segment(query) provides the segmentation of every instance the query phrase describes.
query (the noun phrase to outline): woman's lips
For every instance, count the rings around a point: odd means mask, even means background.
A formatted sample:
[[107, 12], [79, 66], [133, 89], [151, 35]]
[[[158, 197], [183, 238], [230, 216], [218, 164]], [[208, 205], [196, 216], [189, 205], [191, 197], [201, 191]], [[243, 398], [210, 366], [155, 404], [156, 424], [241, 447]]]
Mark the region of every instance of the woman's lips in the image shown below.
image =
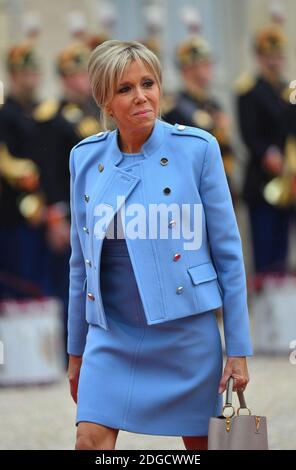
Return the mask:
[[136, 115], [144, 115], [150, 112], [151, 112], [153, 111], [149, 109], [147, 110], [140, 111], [136, 113], [134, 114]]

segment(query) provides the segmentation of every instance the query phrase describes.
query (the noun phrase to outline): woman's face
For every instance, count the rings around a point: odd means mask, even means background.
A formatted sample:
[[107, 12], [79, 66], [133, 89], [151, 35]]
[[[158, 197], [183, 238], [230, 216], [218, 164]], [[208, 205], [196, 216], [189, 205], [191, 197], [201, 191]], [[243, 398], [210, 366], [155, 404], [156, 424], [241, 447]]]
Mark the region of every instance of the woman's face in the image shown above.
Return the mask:
[[128, 133], [134, 130], [149, 130], [153, 126], [155, 119], [159, 116], [160, 100], [160, 91], [156, 80], [154, 76], [146, 67], [142, 62], [136, 61], [132, 61], [127, 67], [115, 91], [113, 98], [106, 106], [106, 111], [111, 115], [120, 130], [124, 130]]

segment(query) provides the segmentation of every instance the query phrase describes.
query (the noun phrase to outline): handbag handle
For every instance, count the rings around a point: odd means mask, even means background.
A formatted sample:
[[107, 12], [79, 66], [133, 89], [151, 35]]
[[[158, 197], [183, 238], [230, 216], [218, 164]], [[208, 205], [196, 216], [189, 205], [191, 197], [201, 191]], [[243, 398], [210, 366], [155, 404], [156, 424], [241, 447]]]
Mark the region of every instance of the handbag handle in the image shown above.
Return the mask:
[[[232, 376], [230, 376], [227, 382], [226, 393], [226, 399], [225, 404], [223, 408], [223, 415], [226, 408], [232, 408], [233, 411], [232, 416], [234, 415], [234, 409], [232, 404], [232, 400], [233, 386], [234, 380]], [[239, 400], [240, 406], [237, 411], [238, 416], [241, 409], [246, 409], [249, 411], [249, 415], [251, 415], [251, 410], [247, 407], [244, 395], [245, 394], [241, 391], [237, 391], [238, 398]]]

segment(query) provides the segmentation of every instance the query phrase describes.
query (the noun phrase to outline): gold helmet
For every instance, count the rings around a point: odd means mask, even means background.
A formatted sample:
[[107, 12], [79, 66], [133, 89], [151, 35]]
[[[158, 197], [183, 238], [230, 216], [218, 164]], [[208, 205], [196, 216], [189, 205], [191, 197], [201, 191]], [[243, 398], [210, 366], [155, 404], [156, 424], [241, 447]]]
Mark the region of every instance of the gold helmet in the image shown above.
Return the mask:
[[282, 28], [274, 24], [264, 28], [258, 31], [255, 36], [254, 43], [254, 47], [255, 51], [259, 54], [268, 54], [273, 53], [284, 52], [287, 43], [287, 39], [282, 30]]
[[7, 68], [9, 72], [20, 71], [40, 71], [40, 62], [39, 58], [36, 53], [33, 43], [30, 41], [25, 41], [10, 48], [7, 54], [6, 61]]
[[85, 43], [75, 42], [62, 50], [59, 54], [57, 60], [57, 70], [60, 75], [70, 75], [76, 72], [83, 71], [87, 70], [87, 66], [91, 50]]
[[189, 65], [193, 65], [201, 61], [206, 60], [210, 60], [212, 56], [211, 48], [206, 40], [200, 36], [193, 36], [183, 42], [177, 47], [176, 54], [176, 58], [178, 66], [181, 67]]

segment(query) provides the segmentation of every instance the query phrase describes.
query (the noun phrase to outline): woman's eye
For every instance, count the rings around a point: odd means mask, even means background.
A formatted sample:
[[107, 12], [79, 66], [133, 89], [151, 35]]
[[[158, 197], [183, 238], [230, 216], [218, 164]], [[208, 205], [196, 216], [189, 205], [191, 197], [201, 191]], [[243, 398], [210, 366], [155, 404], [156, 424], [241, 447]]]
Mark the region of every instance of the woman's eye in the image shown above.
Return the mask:
[[151, 80], [146, 81], [144, 82], [144, 86], [148, 88], [153, 86], [154, 82]]
[[125, 92], [129, 91], [129, 87], [125, 86], [127, 87], [123, 87], [119, 89], [119, 93], [127, 93]]
[[[122, 86], [124, 87], [119, 88], [118, 92], [122, 94], [125, 93], [129, 92], [131, 89], [131, 87], [129, 86]], [[145, 80], [147, 81], [143, 82], [143, 87], [148, 88], [152, 87], [154, 84], [155, 83], [151, 80]]]

